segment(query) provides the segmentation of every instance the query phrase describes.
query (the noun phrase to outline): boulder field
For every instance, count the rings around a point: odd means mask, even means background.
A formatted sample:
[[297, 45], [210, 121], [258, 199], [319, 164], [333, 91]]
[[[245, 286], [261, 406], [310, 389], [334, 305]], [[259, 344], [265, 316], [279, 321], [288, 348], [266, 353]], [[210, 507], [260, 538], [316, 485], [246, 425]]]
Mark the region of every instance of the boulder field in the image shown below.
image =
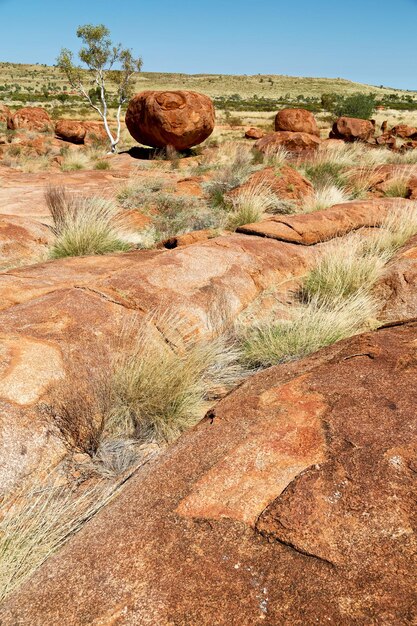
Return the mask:
[[415, 418], [417, 361], [416, 356], [417, 322], [408, 322], [346, 340], [295, 363], [273, 367], [253, 377], [219, 403], [214, 412], [158, 458], [140, 469], [123, 492], [91, 521], [0, 608], [2, 626], [43, 626], [91, 624], [97, 626], [239, 625], [372, 624], [414, 624], [417, 618], [415, 602], [415, 575], [416, 422]]

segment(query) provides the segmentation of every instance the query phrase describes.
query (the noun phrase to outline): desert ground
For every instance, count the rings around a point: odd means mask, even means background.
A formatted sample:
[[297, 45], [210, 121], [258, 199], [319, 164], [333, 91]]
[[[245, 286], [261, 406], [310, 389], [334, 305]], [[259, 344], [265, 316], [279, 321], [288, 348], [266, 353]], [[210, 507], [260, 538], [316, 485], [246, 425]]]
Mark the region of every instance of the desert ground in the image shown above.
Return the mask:
[[[311, 624], [415, 624], [415, 527], [417, 323], [417, 110], [385, 105], [376, 106], [370, 119], [336, 115], [319, 104], [322, 93], [392, 96], [402, 106], [408, 93], [341, 80], [141, 74], [124, 115], [118, 153], [108, 154], [108, 139], [99, 118], [74, 97], [57, 99], [65, 84], [55, 67], [0, 65], [0, 227], [0, 622], [1, 626], [122, 625], [181, 626]], [[277, 101], [256, 111], [254, 95]]]

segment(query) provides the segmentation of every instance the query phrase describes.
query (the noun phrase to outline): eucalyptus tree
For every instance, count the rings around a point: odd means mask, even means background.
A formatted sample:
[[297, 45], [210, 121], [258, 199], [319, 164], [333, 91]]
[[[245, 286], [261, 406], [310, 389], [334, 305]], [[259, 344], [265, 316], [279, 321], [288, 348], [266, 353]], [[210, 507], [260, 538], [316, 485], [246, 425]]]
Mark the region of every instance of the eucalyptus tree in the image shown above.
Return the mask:
[[[78, 28], [76, 34], [83, 44], [78, 53], [82, 66], [74, 62], [74, 55], [69, 49], [63, 48], [57, 59], [57, 65], [65, 75], [72, 88], [77, 91], [100, 116], [103, 122], [110, 144], [110, 149], [113, 154], [120, 140], [122, 107], [132, 94], [133, 88], [133, 80], [135, 73], [140, 71], [142, 67], [142, 59], [134, 56], [131, 49], [125, 48], [120, 44], [114, 45], [110, 37], [110, 30], [102, 24], [96, 25], [87, 24]], [[116, 102], [116, 111], [117, 129], [115, 135], [111, 130], [109, 122], [109, 109], [115, 98]], [[96, 91], [100, 95], [97, 100], [93, 95]], [[113, 91], [108, 90], [109, 84], [113, 85]], [[89, 87], [85, 86], [88, 80]]]

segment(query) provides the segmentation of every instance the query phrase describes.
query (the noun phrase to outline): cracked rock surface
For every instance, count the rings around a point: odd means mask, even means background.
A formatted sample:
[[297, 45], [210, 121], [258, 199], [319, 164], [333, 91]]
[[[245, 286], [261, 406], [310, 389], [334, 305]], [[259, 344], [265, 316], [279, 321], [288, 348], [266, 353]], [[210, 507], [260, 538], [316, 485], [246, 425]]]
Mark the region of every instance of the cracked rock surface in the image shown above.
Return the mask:
[[1, 625], [143, 625], [370, 624], [413, 624], [417, 618], [415, 602], [416, 419], [417, 323], [408, 321], [351, 338], [301, 361], [274, 367], [252, 377], [217, 405], [214, 413], [137, 473], [121, 495], [106, 507], [6, 602], [0, 613]]

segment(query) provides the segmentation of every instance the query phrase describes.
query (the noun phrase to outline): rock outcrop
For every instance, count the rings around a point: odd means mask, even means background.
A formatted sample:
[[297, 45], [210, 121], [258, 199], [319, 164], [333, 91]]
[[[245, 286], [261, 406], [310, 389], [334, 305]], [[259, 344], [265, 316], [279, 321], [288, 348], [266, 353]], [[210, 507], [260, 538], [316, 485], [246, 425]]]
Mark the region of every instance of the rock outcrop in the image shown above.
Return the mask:
[[304, 109], [288, 108], [278, 112], [275, 118], [275, 131], [285, 131], [305, 133], [313, 135], [320, 136], [320, 134], [315, 117], [310, 111]]
[[410, 139], [414, 140], [417, 139], [417, 127], [411, 127], [407, 125], [403, 124], [399, 124], [394, 127], [390, 130], [390, 134], [397, 137], [406, 139]]
[[25, 107], [18, 110], [13, 114], [8, 117], [7, 124], [8, 129], [13, 130], [25, 129], [27, 130], [39, 132], [49, 132], [53, 130], [53, 125], [50, 116], [45, 110], [40, 107]]
[[411, 202], [405, 199], [391, 198], [382, 198], [365, 201], [356, 201], [335, 205], [330, 208], [302, 215], [274, 215], [263, 221], [238, 227], [238, 232], [266, 237], [306, 245], [311, 245], [337, 237], [360, 228], [377, 226], [388, 214], [390, 210], [401, 205], [405, 207], [411, 206]]
[[34, 220], [27, 217], [23, 217], [4, 215], [0, 215], [0, 270], [2, 270], [22, 265], [28, 265], [41, 260], [42, 254], [47, 254], [47, 249], [53, 238], [52, 231], [47, 227]]
[[90, 352], [104, 358], [123, 327], [132, 317], [167, 309], [182, 317], [185, 332], [210, 333], [213, 308], [227, 301], [231, 316], [235, 317], [253, 302], [263, 290], [302, 275], [314, 263], [315, 252], [298, 246], [235, 234], [172, 250], [142, 251], [109, 256], [66, 259], [14, 270], [0, 274], [0, 332], [3, 344], [7, 343], [7, 351], [0, 353], [0, 456], [2, 464], [0, 491], [11, 489], [25, 475], [35, 471], [49, 460], [54, 461], [61, 450], [60, 444], [48, 430], [47, 420], [40, 421], [36, 407], [47, 400], [49, 390], [57, 381], [66, 376], [68, 358], [77, 359]]
[[186, 625], [213, 626], [276, 624], [413, 624], [417, 617], [415, 602], [415, 556], [416, 440], [415, 397], [417, 324], [409, 323], [354, 337], [298, 362], [274, 367], [253, 377], [218, 404], [214, 412], [157, 459], [141, 468], [124, 491], [39, 569], [31, 579], [8, 599], [0, 611], [2, 626], [108, 625]]
[[193, 91], [144, 91], [133, 97], [129, 103], [125, 119], [127, 128], [134, 139], [143, 145], [159, 148], [170, 146], [180, 151], [188, 149], [202, 142], [213, 133], [215, 118], [215, 112], [212, 100], [207, 96]]

